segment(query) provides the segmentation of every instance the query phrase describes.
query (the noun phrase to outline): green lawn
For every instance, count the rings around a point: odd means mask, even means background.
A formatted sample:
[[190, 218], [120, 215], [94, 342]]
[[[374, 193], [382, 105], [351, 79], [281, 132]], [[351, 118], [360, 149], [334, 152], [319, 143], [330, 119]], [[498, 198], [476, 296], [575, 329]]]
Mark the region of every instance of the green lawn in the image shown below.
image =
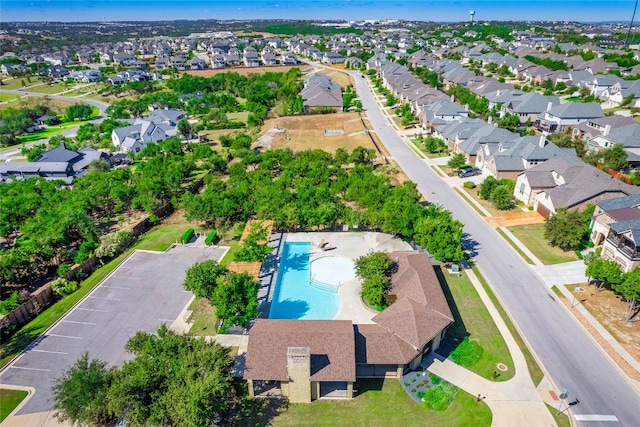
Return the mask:
[[44, 84], [36, 86], [26, 89], [28, 92], [32, 92], [46, 94], [57, 94], [64, 91], [72, 89], [73, 85], [66, 86], [65, 84], [55, 83], [50, 85]]
[[192, 227], [198, 233], [207, 234], [209, 230], [199, 229], [197, 224], [181, 223], [182, 224], [160, 225], [153, 228], [148, 232], [144, 236], [134, 247], [136, 249], [159, 251], [166, 251], [170, 246], [178, 241], [185, 231]]
[[[451, 407], [441, 412], [429, 411], [412, 400], [402, 388], [397, 379], [362, 379], [353, 386], [357, 391], [357, 397], [350, 401], [318, 400], [308, 404], [290, 404], [287, 409], [272, 419], [268, 425], [279, 426], [365, 426], [369, 427], [382, 426], [445, 426], [449, 427], [462, 426], [471, 426], [478, 427], [491, 425], [492, 414], [485, 402], [476, 402], [475, 398], [460, 389]], [[254, 425], [267, 424], [264, 419]]]
[[537, 387], [544, 377], [544, 374], [530, 350], [515, 327], [510, 318], [488, 284], [483, 276], [474, 265], [473, 270], [481, 283], [485, 291], [500, 314], [523, 354], [525, 358], [530, 376], [535, 386]]
[[512, 208], [507, 210], [500, 210], [495, 208], [492, 203], [487, 200], [480, 199], [478, 196], [478, 192], [482, 186], [478, 185], [476, 188], [472, 189], [464, 188], [464, 191], [480, 204], [484, 208], [493, 216], [500, 216], [506, 213], [511, 213], [519, 211], [520, 209], [515, 203]]
[[227, 118], [230, 120], [235, 120], [240, 121], [246, 123], [249, 115], [249, 111], [244, 111], [240, 112], [235, 112], [227, 113]]
[[0, 400], [2, 403], [0, 406], [0, 422], [2, 422], [22, 401], [28, 394], [28, 391], [18, 390], [12, 390], [8, 389], [0, 388]]
[[558, 409], [556, 406], [555, 408], [550, 405], [545, 403], [545, 405], [549, 411], [552, 415], [555, 421], [556, 421], [557, 427], [571, 427], [571, 422], [568, 415], [565, 412], [558, 414]]
[[496, 381], [505, 381], [511, 379], [515, 373], [514, 365], [507, 346], [492, 318], [467, 276], [463, 274], [458, 277], [437, 266], [435, 270], [455, 319], [455, 323], [448, 328], [447, 336], [458, 338], [461, 342], [464, 337], [468, 336], [470, 340], [476, 341], [480, 344], [484, 351], [482, 358], [468, 369], [487, 379], [493, 380], [493, 374], [498, 363], [504, 363], [509, 369], [505, 372], [501, 372]]
[[468, 193], [458, 188], [454, 187], [454, 191], [456, 191], [481, 217], [486, 217], [486, 214], [471, 200], [472, 198]]
[[21, 95], [9, 93], [0, 93], [0, 102], [3, 102], [12, 100], [17, 98]]
[[544, 224], [533, 224], [529, 225], [524, 225], [507, 227], [540, 261], [546, 265], [574, 261], [578, 259], [575, 253], [571, 251], [566, 252], [559, 248], [551, 247], [544, 238]]
[[92, 115], [90, 119], [86, 120], [82, 120], [71, 122], [66, 122], [58, 125], [52, 126], [47, 126], [45, 129], [28, 134], [17, 137], [23, 143], [28, 143], [40, 140], [40, 139], [49, 138], [77, 126], [80, 126], [89, 122], [92, 118], [96, 117], [99, 113], [99, 109], [92, 107]]
[[29, 86], [35, 84], [40, 80], [36, 78], [32, 77], [31, 78], [32, 83], [28, 82], [26, 78], [16, 78], [3, 80], [3, 84], [0, 87], [0, 89], [9, 90], [19, 90], [23, 88], [22, 80], [26, 84], [24, 85]]
[[216, 334], [219, 327], [219, 322], [216, 316], [216, 309], [204, 298], [195, 298], [189, 307], [192, 312], [191, 319], [193, 323], [189, 331], [191, 335], [202, 336], [211, 336]]

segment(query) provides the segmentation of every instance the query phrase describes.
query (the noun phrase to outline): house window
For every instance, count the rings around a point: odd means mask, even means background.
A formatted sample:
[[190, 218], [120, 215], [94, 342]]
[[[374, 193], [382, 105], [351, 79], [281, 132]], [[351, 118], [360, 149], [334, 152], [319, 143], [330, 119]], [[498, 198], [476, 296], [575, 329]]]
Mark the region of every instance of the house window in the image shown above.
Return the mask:
[[522, 183], [520, 185], [520, 193], [523, 194], [524, 194], [525, 189], [525, 185], [526, 184]]

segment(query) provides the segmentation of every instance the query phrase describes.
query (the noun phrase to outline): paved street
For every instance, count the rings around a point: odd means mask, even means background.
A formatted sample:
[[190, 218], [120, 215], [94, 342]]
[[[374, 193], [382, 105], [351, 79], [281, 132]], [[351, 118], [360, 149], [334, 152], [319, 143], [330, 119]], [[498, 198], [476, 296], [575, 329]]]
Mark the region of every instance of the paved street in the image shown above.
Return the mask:
[[366, 80], [357, 72], [350, 72], [354, 77], [356, 88], [373, 128], [392, 156], [429, 201], [440, 205], [453, 212], [454, 216], [465, 224], [465, 244], [483, 274], [491, 284], [519, 328], [559, 390], [566, 388], [570, 392], [569, 401], [577, 403], [571, 407], [578, 425], [593, 426], [629, 426], [638, 425], [637, 409], [640, 405], [640, 398], [582, 327], [563, 309], [554, 296], [516, 252], [469, 206], [413, 152], [405, 144], [381, 112], [370, 91]]
[[164, 253], [155, 253], [140, 251], [134, 253], [97, 287], [12, 363], [0, 371], [0, 384], [33, 387], [37, 391], [16, 414], [20, 415], [40, 413], [52, 410], [51, 393], [50, 389], [54, 378], [58, 377], [86, 351], [90, 358], [102, 359], [111, 366], [120, 365], [131, 357], [124, 349], [125, 342], [138, 331], [155, 332], [163, 323], [171, 326], [193, 294], [184, 290], [182, 284], [188, 267], [197, 262], [207, 259], [220, 259], [225, 251], [221, 248], [216, 249], [199, 247], [179, 246]]

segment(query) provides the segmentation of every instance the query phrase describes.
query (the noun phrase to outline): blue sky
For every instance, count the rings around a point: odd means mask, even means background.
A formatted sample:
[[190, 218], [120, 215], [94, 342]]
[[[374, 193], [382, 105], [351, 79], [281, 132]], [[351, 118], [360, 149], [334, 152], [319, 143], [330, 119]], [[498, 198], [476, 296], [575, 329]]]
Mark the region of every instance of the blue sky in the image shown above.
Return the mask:
[[102, 21], [137, 21], [187, 19], [268, 19], [276, 18], [293, 19], [342, 19], [351, 20], [374, 19], [406, 19], [445, 22], [456, 22], [469, 20], [469, 10], [476, 10], [476, 20], [569, 20], [586, 22], [619, 20], [628, 22], [631, 18], [635, 0], [560, 0], [556, 1], [542, 0], [537, 1], [515, 0], [472, 1], [364, 0], [184, 0], [132, 0], [128, 1], [86, 0], [0, 0], [0, 21]]

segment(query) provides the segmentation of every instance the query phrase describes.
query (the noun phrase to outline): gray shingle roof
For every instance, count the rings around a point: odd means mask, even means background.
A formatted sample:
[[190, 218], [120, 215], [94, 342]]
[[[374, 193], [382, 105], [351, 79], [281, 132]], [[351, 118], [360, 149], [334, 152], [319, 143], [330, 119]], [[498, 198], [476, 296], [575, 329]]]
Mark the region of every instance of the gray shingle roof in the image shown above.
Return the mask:
[[640, 194], [632, 194], [632, 195], [616, 198], [598, 201], [596, 204], [602, 209], [606, 211], [621, 209], [631, 207], [640, 206]]
[[637, 246], [640, 242], [640, 219], [616, 222], [609, 224], [610, 228], [618, 234], [623, 233], [630, 232], [633, 240]]
[[551, 108], [548, 113], [556, 117], [564, 119], [580, 119], [597, 118], [605, 116], [599, 103], [584, 103], [568, 102], [566, 103], [557, 105]]

